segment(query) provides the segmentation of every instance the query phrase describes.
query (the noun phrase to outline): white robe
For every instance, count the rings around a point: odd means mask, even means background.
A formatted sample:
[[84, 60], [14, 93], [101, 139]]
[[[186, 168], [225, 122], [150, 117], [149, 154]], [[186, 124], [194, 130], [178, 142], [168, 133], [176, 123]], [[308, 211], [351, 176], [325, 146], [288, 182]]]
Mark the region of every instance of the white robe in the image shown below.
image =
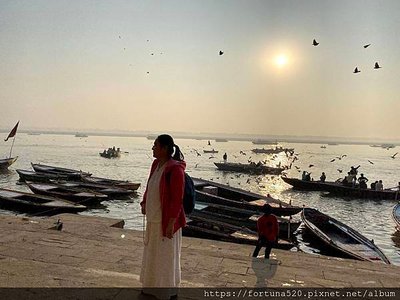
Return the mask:
[[141, 274], [140, 279], [144, 288], [162, 287], [173, 288], [179, 286], [181, 279], [180, 255], [181, 249], [182, 230], [180, 229], [175, 233], [172, 239], [162, 236], [162, 229], [161, 220], [162, 216], [161, 209], [161, 203], [159, 189], [161, 176], [164, 170], [165, 165], [158, 169], [156, 169], [149, 180], [148, 185], [146, 203], [146, 230], [144, 240], [144, 249]]

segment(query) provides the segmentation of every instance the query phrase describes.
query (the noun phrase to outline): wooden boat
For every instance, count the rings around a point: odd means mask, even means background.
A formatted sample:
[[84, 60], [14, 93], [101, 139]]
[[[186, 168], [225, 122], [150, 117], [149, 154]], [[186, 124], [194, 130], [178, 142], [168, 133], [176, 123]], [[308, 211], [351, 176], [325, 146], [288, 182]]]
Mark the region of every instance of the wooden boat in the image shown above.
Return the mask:
[[197, 178], [193, 178], [196, 191], [196, 200], [207, 203], [211, 203], [240, 208], [253, 211], [259, 211], [260, 207], [266, 203], [272, 206], [272, 213], [278, 216], [288, 216], [296, 214], [300, 212], [303, 208], [289, 204], [274, 198], [269, 195], [265, 196], [240, 189], [217, 183]]
[[54, 174], [67, 174], [72, 176], [76, 178], [76, 179], [80, 179], [82, 175], [83, 176], [91, 176], [92, 174], [87, 172], [83, 172], [79, 170], [70, 169], [61, 167], [52, 166], [41, 164], [35, 164], [31, 163], [32, 167], [36, 172], [40, 172]]
[[276, 141], [274, 141], [262, 139], [257, 139], [252, 141], [253, 144], [262, 145], [270, 144], [271, 145], [276, 145], [279, 143]]
[[276, 147], [277, 148], [265, 149], [266, 148], [258, 149], [260, 148], [252, 149], [251, 151], [257, 154], [277, 154], [283, 152], [290, 152], [294, 151], [294, 148], [290, 148]]
[[0, 188], [0, 206], [4, 208], [15, 210], [23, 212], [35, 212], [36, 214], [47, 215], [70, 212], [79, 212], [85, 210], [86, 206], [67, 201], [62, 199], [51, 197], [22, 192], [14, 190]]
[[103, 152], [99, 152], [99, 154], [101, 157], [110, 159], [113, 158], [119, 158], [121, 156], [120, 153], [120, 152], [107, 153]]
[[18, 156], [11, 158], [0, 159], [0, 170], [4, 170], [8, 168], [10, 166], [18, 159]]
[[140, 183], [134, 183], [130, 181], [117, 180], [113, 179], [89, 176], [84, 176], [80, 179], [84, 182], [99, 184], [111, 185], [117, 187], [123, 188], [135, 191], [140, 187]]
[[277, 175], [281, 173], [284, 169], [283, 168], [279, 168], [266, 166], [259, 164], [249, 163], [251, 164], [233, 163], [224, 162], [222, 163], [215, 163], [217, 162], [213, 163], [216, 165], [219, 170], [233, 172], [237, 172], [255, 174], [272, 174]]
[[209, 153], [214, 154], [220, 152], [217, 150], [211, 149], [213, 150], [203, 150], [204, 153]]
[[[190, 216], [187, 221], [187, 225], [183, 229], [183, 235], [186, 236], [210, 239], [215, 240], [244, 244], [256, 245], [258, 238], [258, 234], [255, 232], [249, 229], [237, 226], [214, 220], [205, 219], [201, 217], [195, 216]], [[278, 240], [278, 244], [273, 248], [285, 249], [287, 250], [292, 248], [296, 245], [290, 242], [282, 240]]]
[[310, 181], [305, 181], [300, 179], [294, 178], [290, 178], [282, 176], [282, 180], [287, 183], [293, 186], [293, 188], [301, 190], [320, 191], [326, 191], [335, 194], [359, 198], [380, 199], [396, 200], [400, 199], [400, 194], [398, 190], [386, 190], [380, 191], [369, 189], [361, 189], [357, 186], [355, 187], [347, 186], [339, 182], [332, 182]]
[[77, 203], [87, 205], [94, 205], [98, 204], [102, 201], [107, 200], [108, 196], [101, 193], [96, 192], [88, 190], [77, 189], [68, 187], [63, 187], [55, 184], [49, 183], [33, 183], [28, 181], [26, 183], [29, 188], [36, 194], [46, 195], [60, 198], [68, 200]]
[[54, 174], [48, 173], [38, 172], [27, 170], [18, 169], [16, 170], [19, 175], [20, 179], [20, 181], [45, 182], [49, 182], [51, 180], [70, 180], [74, 179], [77, 175], [59, 174]]
[[358, 232], [347, 225], [315, 209], [306, 208], [301, 212], [301, 217], [307, 229], [308, 229], [319, 239], [328, 246], [338, 251], [351, 258], [360, 260], [390, 264], [390, 262], [381, 250], [371, 241]]
[[392, 216], [394, 220], [396, 225], [396, 228], [399, 232], [400, 230], [400, 203], [399, 203], [393, 208], [392, 212]]
[[77, 133], [76, 132], [75, 137], [83, 138], [84, 137], [88, 137], [88, 135], [83, 133]]
[[222, 138], [217, 138], [216, 137], [215, 142], [228, 142], [228, 139]]
[[[253, 231], [257, 231], [257, 221], [261, 214], [257, 212], [226, 206], [221, 205], [200, 203], [198, 202], [196, 205], [195, 209], [190, 216], [195, 216], [202, 217], [206, 219], [221, 221], [236, 226], [245, 227]], [[279, 223], [279, 237], [282, 239], [286, 239], [290, 238], [300, 225], [300, 221], [293, 222], [289, 219], [283, 218], [278, 216], [277, 218]]]
[[130, 190], [110, 185], [98, 184], [82, 182], [68, 181], [57, 181], [51, 180], [51, 183], [53, 183], [60, 187], [71, 188], [83, 190], [88, 190], [106, 195], [113, 198], [116, 197], [128, 197], [135, 193], [133, 190]]

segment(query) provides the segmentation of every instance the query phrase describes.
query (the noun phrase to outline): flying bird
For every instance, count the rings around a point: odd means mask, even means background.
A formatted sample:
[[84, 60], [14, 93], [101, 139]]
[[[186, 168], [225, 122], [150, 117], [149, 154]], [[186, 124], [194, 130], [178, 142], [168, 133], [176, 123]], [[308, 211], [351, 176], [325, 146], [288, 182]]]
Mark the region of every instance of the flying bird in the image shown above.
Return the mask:
[[343, 170], [342, 169], [338, 169], [336, 170], [340, 173], [342, 173]]
[[336, 160], [334, 159], [333, 159], [329, 162], [334, 162]]
[[121, 36], [119, 34], [119, 39], [121, 39]]
[[372, 161], [368, 160], [368, 161], [370, 164], [374, 164]]
[[379, 64], [377, 63], [379, 62], [376, 62], [374, 68], [374, 69], [378, 69], [381, 68]]
[[224, 54], [224, 52], [220, 50], [219, 53], [220, 56]]
[[362, 47], [366, 48], [369, 47], [371, 44], [367, 44]]
[[198, 162], [195, 166], [196, 169], [198, 166]]
[[353, 73], [357, 74], [356, 73], [362, 72], [356, 67], [353, 72]]
[[313, 41], [313, 46], [315, 46], [319, 45], [319, 41], [318, 43], [314, 38]]
[[393, 159], [395, 159], [395, 157], [398, 153], [399, 152], [396, 153], [390, 157]]
[[309, 167], [310, 168], [314, 166], [313, 164], [310, 164]]

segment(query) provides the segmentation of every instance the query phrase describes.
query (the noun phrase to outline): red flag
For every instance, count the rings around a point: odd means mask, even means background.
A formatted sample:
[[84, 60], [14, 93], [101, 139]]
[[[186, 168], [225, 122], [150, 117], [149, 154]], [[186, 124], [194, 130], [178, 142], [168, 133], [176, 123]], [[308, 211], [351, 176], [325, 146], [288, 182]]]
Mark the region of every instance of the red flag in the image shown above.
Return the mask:
[[19, 120], [13, 129], [12, 129], [8, 136], [5, 140], [6, 141], [10, 138], [15, 136], [16, 134], [19, 123]]

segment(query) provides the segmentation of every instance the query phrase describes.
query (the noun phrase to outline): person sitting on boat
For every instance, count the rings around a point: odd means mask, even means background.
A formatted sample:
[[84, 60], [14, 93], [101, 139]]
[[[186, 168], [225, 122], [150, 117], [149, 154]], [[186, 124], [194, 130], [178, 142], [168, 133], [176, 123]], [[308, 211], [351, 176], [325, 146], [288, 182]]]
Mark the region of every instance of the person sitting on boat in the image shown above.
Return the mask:
[[376, 184], [379, 182], [377, 181], [373, 182], [371, 184], [371, 190], [376, 190]]
[[324, 172], [323, 171], [321, 177], [320, 175], [320, 180], [321, 182], [325, 182], [326, 178], [326, 176]]
[[301, 174], [301, 180], [304, 180], [305, 182], [307, 173], [306, 171], [303, 171], [303, 174]]
[[383, 189], [383, 184], [382, 180], [378, 180], [380, 181], [376, 183], [375, 190], [380, 191], [384, 190]]
[[348, 174], [343, 180], [343, 182], [342, 180], [343, 185], [348, 186], [352, 186], [353, 184], [353, 177], [354, 179], [353, 175], [349, 174], [351, 173], [349, 171]]
[[367, 184], [368, 180], [365, 176], [364, 178], [364, 174], [360, 174], [362, 175], [358, 178], [359, 185], [361, 189], [365, 189], [367, 188]]
[[262, 208], [263, 214], [258, 220], [257, 223], [258, 239], [256, 247], [253, 253], [253, 257], [257, 257], [262, 247], [265, 247], [265, 259], [269, 259], [272, 247], [276, 244], [278, 240], [279, 226], [278, 221], [275, 215], [271, 214], [273, 208], [269, 204], [265, 204]]
[[305, 181], [311, 181], [311, 173], [310, 172], [306, 172]]
[[223, 154], [223, 159], [226, 164], [227, 160], [227, 153], [225, 152], [224, 156]]

